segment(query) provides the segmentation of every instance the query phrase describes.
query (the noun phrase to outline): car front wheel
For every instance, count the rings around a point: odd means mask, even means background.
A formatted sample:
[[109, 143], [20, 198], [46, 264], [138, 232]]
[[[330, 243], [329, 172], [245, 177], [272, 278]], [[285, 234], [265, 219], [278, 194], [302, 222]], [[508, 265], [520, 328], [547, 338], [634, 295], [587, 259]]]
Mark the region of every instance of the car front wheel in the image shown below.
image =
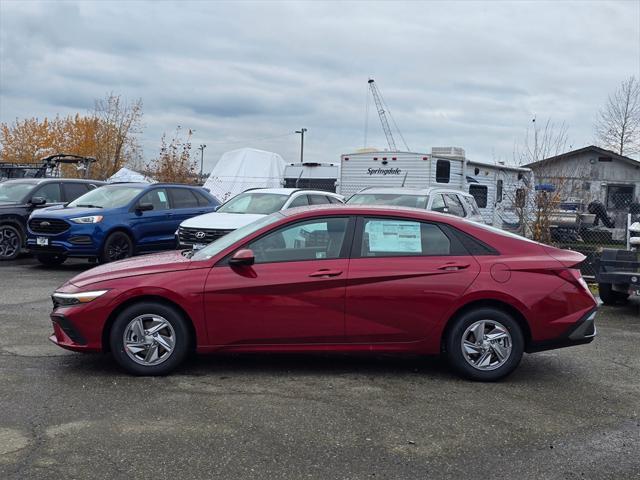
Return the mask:
[[108, 236], [104, 244], [103, 250], [100, 257], [101, 262], [104, 263], [125, 259], [132, 256], [134, 250], [133, 243], [129, 235], [124, 232], [116, 231]]
[[135, 375], [164, 375], [170, 372], [183, 362], [188, 353], [191, 340], [190, 333], [183, 315], [176, 309], [166, 305], [148, 302], [141, 302], [128, 307], [119, 314], [114, 323], [110, 333], [110, 347], [116, 362], [128, 372]]
[[22, 234], [18, 228], [12, 225], [0, 225], [0, 260], [13, 260], [19, 255], [24, 241]]
[[446, 339], [446, 353], [450, 364], [459, 374], [472, 380], [487, 381], [493, 381], [501, 379], [511, 373], [518, 365], [522, 357], [524, 349], [524, 339], [520, 326], [511, 316], [500, 310], [492, 308], [481, 308], [465, 313], [456, 320], [449, 332]]

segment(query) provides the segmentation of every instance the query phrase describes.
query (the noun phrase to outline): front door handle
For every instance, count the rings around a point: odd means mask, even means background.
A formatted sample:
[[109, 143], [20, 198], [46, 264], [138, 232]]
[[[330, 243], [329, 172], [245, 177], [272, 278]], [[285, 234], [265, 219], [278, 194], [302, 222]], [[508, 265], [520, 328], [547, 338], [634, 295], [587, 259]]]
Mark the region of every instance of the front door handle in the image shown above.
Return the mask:
[[341, 270], [321, 269], [313, 273], [309, 274], [309, 277], [335, 277], [340, 275], [343, 273]]
[[471, 265], [467, 263], [458, 263], [452, 262], [443, 265], [437, 268], [438, 270], [453, 271], [463, 270], [469, 267]]

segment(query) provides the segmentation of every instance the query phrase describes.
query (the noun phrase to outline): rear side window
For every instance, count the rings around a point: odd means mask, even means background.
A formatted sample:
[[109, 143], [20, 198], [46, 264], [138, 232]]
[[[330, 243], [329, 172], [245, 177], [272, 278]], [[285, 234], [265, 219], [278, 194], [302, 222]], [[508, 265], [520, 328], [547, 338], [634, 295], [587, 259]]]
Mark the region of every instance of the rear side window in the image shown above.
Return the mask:
[[482, 208], [486, 208], [488, 203], [488, 187], [481, 185], [474, 185], [469, 185], [469, 193], [474, 197], [478, 207]]
[[72, 201], [84, 194], [87, 193], [89, 185], [82, 183], [63, 183], [63, 188], [65, 195], [65, 201]]
[[431, 206], [431, 210], [436, 212], [445, 213], [447, 212], [447, 207], [443, 198], [442, 194], [434, 194]]
[[437, 160], [436, 165], [436, 182], [441, 183], [450, 183], [450, 162], [447, 160]]
[[184, 188], [171, 188], [169, 190], [172, 198], [172, 202], [173, 208], [194, 208], [198, 207], [198, 203], [197, 199], [190, 189]]
[[338, 198], [330, 196], [327, 196], [329, 203], [334, 204], [341, 204], [344, 202], [341, 202]]
[[451, 242], [438, 225], [434, 224], [398, 219], [365, 218], [360, 251], [361, 257], [417, 256], [435, 256], [451, 254]]
[[444, 196], [448, 211], [449, 214], [461, 217], [465, 217], [466, 215], [463, 205], [457, 195], [453, 194], [444, 194]]
[[211, 200], [201, 192], [196, 190], [195, 190], [190, 191], [194, 194], [198, 202], [199, 207], [200, 206], [208, 206], [212, 204]]
[[142, 196], [138, 203], [140, 204], [149, 203], [153, 205], [154, 211], [161, 210], [165, 210], [169, 209], [169, 202], [168, 195], [166, 189], [162, 188], [163, 189], [155, 189], [148, 192]]

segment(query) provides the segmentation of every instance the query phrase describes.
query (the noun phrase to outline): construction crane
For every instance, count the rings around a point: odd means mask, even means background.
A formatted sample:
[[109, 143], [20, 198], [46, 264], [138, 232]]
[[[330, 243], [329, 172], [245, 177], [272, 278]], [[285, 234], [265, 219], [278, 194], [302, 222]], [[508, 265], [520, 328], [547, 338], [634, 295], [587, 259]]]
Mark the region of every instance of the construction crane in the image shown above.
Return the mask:
[[390, 151], [397, 151], [396, 145], [387, 117], [387, 112], [393, 122], [395, 127], [403, 142], [408, 152], [409, 148], [405, 141], [394, 120], [383, 99], [381, 94], [376, 85], [374, 79], [370, 78], [368, 82], [376, 107]]

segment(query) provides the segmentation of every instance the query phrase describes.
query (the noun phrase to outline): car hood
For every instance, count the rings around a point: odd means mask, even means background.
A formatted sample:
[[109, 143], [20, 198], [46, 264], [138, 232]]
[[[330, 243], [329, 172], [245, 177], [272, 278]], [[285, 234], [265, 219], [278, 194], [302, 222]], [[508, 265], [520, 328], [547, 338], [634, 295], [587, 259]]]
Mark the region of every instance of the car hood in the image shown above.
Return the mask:
[[102, 265], [91, 269], [81, 273], [72, 278], [69, 283], [79, 287], [83, 287], [94, 283], [134, 276], [161, 273], [169, 271], [183, 270], [189, 268], [191, 261], [178, 251], [171, 251], [155, 254], [139, 256]]
[[32, 213], [32, 217], [37, 217], [58, 218], [62, 219], [69, 218], [100, 214], [100, 212], [104, 212], [106, 210], [99, 208], [75, 207], [70, 208], [59, 205], [47, 207], [36, 210]]
[[226, 230], [236, 229], [244, 226], [266, 216], [261, 214], [239, 214], [219, 212], [213, 212], [211, 213], [205, 214], [190, 218], [181, 223], [180, 227], [191, 228], [214, 229], [228, 229]]

